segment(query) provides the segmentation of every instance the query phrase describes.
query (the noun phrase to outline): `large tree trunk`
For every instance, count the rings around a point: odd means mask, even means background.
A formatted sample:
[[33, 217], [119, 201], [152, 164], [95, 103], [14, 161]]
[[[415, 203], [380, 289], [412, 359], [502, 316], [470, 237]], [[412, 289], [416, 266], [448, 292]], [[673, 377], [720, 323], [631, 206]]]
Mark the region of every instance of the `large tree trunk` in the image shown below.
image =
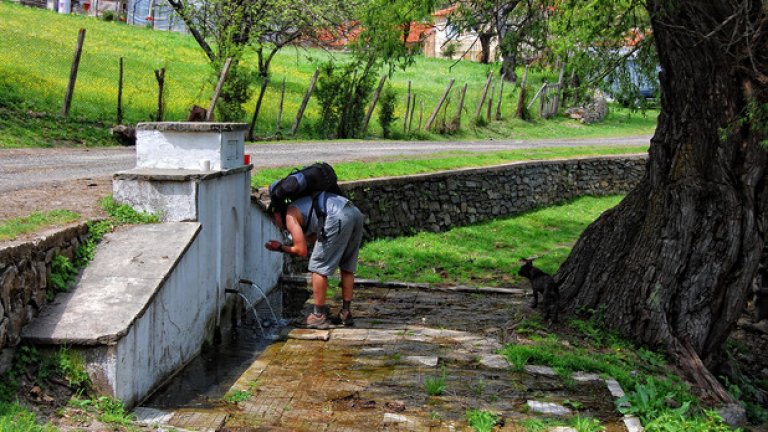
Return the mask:
[[[667, 350], [701, 395], [722, 403], [731, 400], [707, 368], [744, 309], [760, 261], [768, 225], [766, 176], [767, 152], [759, 143], [765, 136], [743, 120], [751, 98], [763, 104], [768, 102], [762, 75], [768, 69], [765, 55], [766, 35], [746, 34], [747, 22], [760, 31], [758, 23], [766, 17], [758, 1], [747, 11], [739, 11], [731, 0], [718, 2], [650, 0], [648, 6], [661, 65], [662, 106], [657, 129], [652, 141], [645, 179], [615, 208], [605, 213], [585, 231], [556, 276], [561, 288], [561, 305], [571, 312], [590, 309], [603, 311], [606, 324], [636, 342]], [[735, 33], [735, 26], [743, 26], [745, 36], [727, 50], [724, 45]], [[747, 44], [753, 44], [752, 58], [740, 54], [749, 52]]]

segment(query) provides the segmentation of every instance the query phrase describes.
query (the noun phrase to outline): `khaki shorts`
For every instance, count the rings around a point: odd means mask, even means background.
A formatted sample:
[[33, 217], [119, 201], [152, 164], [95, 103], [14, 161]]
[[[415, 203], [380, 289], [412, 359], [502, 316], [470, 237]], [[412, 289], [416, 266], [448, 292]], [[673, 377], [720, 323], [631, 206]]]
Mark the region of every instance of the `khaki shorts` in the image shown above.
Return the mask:
[[308, 271], [330, 277], [338, 267], [343, 271], [352, 273], [356, 272], [359, 250], [363, 233], [363, 214], [349, 201], [341, 210], [327, 216], [325, 223], [326, 239], [317, 241], [310, 259]]

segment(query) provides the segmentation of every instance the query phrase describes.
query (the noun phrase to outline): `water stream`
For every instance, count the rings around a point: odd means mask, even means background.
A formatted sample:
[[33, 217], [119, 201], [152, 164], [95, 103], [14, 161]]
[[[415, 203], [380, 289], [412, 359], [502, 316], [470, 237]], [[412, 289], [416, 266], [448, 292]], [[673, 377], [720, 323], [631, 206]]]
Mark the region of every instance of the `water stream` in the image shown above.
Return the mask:
[[281, 330], [288, 324], [288, 320], [280, 319], [270, 304], [265, 293], [260, 289], [263, 300], [268, 303], [274, 322], [262, 322], [257, 311], [258, 301], [254, 305], [244, 293], [233, 289], [228, 289], [227, 294], [236, 294], [242, 298], [253, 317], [256, 324], [245, 318], [235, 330], [219, 344], [206, 348], [175, 377], [150, 397], [142, 406], [164, 409], [184, 407], [197, 408], [212, 408], [220, 404], [221, 399], [229, 388], [263, 351], [268, 346], [280, 337]]

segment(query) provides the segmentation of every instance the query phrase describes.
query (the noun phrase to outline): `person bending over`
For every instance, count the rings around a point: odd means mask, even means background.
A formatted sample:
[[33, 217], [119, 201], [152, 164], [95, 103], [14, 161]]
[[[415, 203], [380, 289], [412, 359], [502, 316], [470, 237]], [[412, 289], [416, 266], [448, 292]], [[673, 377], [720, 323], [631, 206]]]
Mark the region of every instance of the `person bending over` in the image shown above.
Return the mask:
[[319, 226], [322, 220], [313, 206], [313, 196], [307, 196], [297, 199], [282, 210], [277, 210], [271, 204], [268, 210], [271, 214], [273, 222], [279, 229], [288, 231], [293, 239], [293, 244], [284, 244], [277, 240], [270, 240], [264, 245], [267, 249], [305, 258], [308, 253], [308, 244], [315, 243], [314, 249], [310, 258], [308, 269], [312, 274], [312, 284], [314, 307], [312, 313], [307, 316], [305, 323], [308, 328], [327, 329], [332, 320], [325, 305], [329, 278], [338, 267], [341, 273], [342, 307], [333, 321], [347, 326], [354, 325], [350, 307], [353, 296], [354, 279], [363, 232], [363, 215], [354, 204], [345, 197], [328, 192], [322, 192], [317, 196], [317, 200], [325, 200], [326, 214], [323, 226]]

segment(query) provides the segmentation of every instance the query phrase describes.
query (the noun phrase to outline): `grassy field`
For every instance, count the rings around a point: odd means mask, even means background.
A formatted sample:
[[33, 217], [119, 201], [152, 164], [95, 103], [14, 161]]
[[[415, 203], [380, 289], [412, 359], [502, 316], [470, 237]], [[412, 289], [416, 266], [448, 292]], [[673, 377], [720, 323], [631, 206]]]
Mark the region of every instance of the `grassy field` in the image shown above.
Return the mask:
[[539, 255], [536, 265], [548, 272], [555, 272], [568, 255], [574, 243], [583, 230], [603, 212], [619, 203], [622, 196], [607, 197], [582, 197], [568, 204], [535, 210], [518, 216], [451, 230], [445, 233], [420, 233], [413, 236], [369, 242], [361, 249], [358, 273], [359, 277], [386, 280], [455, 284], [465, 284], [475, 286], [507, 286], [518, 283], [522, 280], [516, 273], [520, 266], [519, 259]]
[[[39, 9], [28, 8], [0, 0], [0, 80], [0, 126], [9, 133], [0, 134], [0, 148], [32, 146], [113, 144], [111, 140], [98, 130], [115, 122], [119, 58], [124, 57], [124, 122], [131, 123], [153, 120], [156, 108], [157, 86], [153, 71], [164, 66], [166, 70], [165, 120], [184, 120], [192, 104], [207, 106], [213, 89], [212, 72], [203, 53], [191, 37], [176, 33], [162, 32], [76, 15], [62, 15]], [[424, 103], [424, 122], [451, 78], [456, 79], [455, 90], [468, 83], [467, 101], [462, 129], [450, 139], [616, 136], [651, 133], [656, 126], [655, 111], [643, 115], [619, 109], [613, 110], [603, 124], [587, 126], [561, 118], [545, 121], [525, 122], [510, 118], [516, 104], [516, 90], [506, 85], [502, 108], [503, 120], [478, 128], [469, 118], [474, 111], [488, 71], [498, 72], [498, 65], [485, 65], [469, 62], [457, 63], [442, 59], [420, 58], [406, 71], [399, 71], [389, 80], [399, 96], [396, 115], [402, 116], [407, 82], [412, 81], [413, 90]], [[317, 66], [331, 57], [343, 62], [346, 54], [293, 48], [287, 48], [275, 57], [271, 70], [272, 75], [256, 130], [264, 138], [274, 137], [280, 84], [285, 78], [287, 92], [282, 124], [283, 131], [289, 129], [312, 74]], [[55, 135], [59, 120], [55, 115], [61, 108], [79, 27], [87, 31], [71, 113], [72, 122], [84, 124], [71, 140]], [[317, 119], [318, 107], [312, 98], [297, 139], [314, 138], [313, 124]], [[554, 74], [539, 71], [531, 74], [530, 87], [538, 87], [544, 77], [552, 81]], [[368, 133], [372, 136], [380, 136], [380, 129], [375, 115]], [[418, 133], [414, 138], [431, 139], [446, 139], [441, 135]], [[49, 115], [38, 115], [32, 127], [28, 126], [28, 111]], [[455, 92], [448, 108], [448, 120], [455, 113]], [[249, 52], [244, 63], [254, 66], [254, 54]], [[255, 96], [245, 107], [250, 113], [255, 105]], [[395, 132], [401, 133], [403, 120], [398, 120]]]

